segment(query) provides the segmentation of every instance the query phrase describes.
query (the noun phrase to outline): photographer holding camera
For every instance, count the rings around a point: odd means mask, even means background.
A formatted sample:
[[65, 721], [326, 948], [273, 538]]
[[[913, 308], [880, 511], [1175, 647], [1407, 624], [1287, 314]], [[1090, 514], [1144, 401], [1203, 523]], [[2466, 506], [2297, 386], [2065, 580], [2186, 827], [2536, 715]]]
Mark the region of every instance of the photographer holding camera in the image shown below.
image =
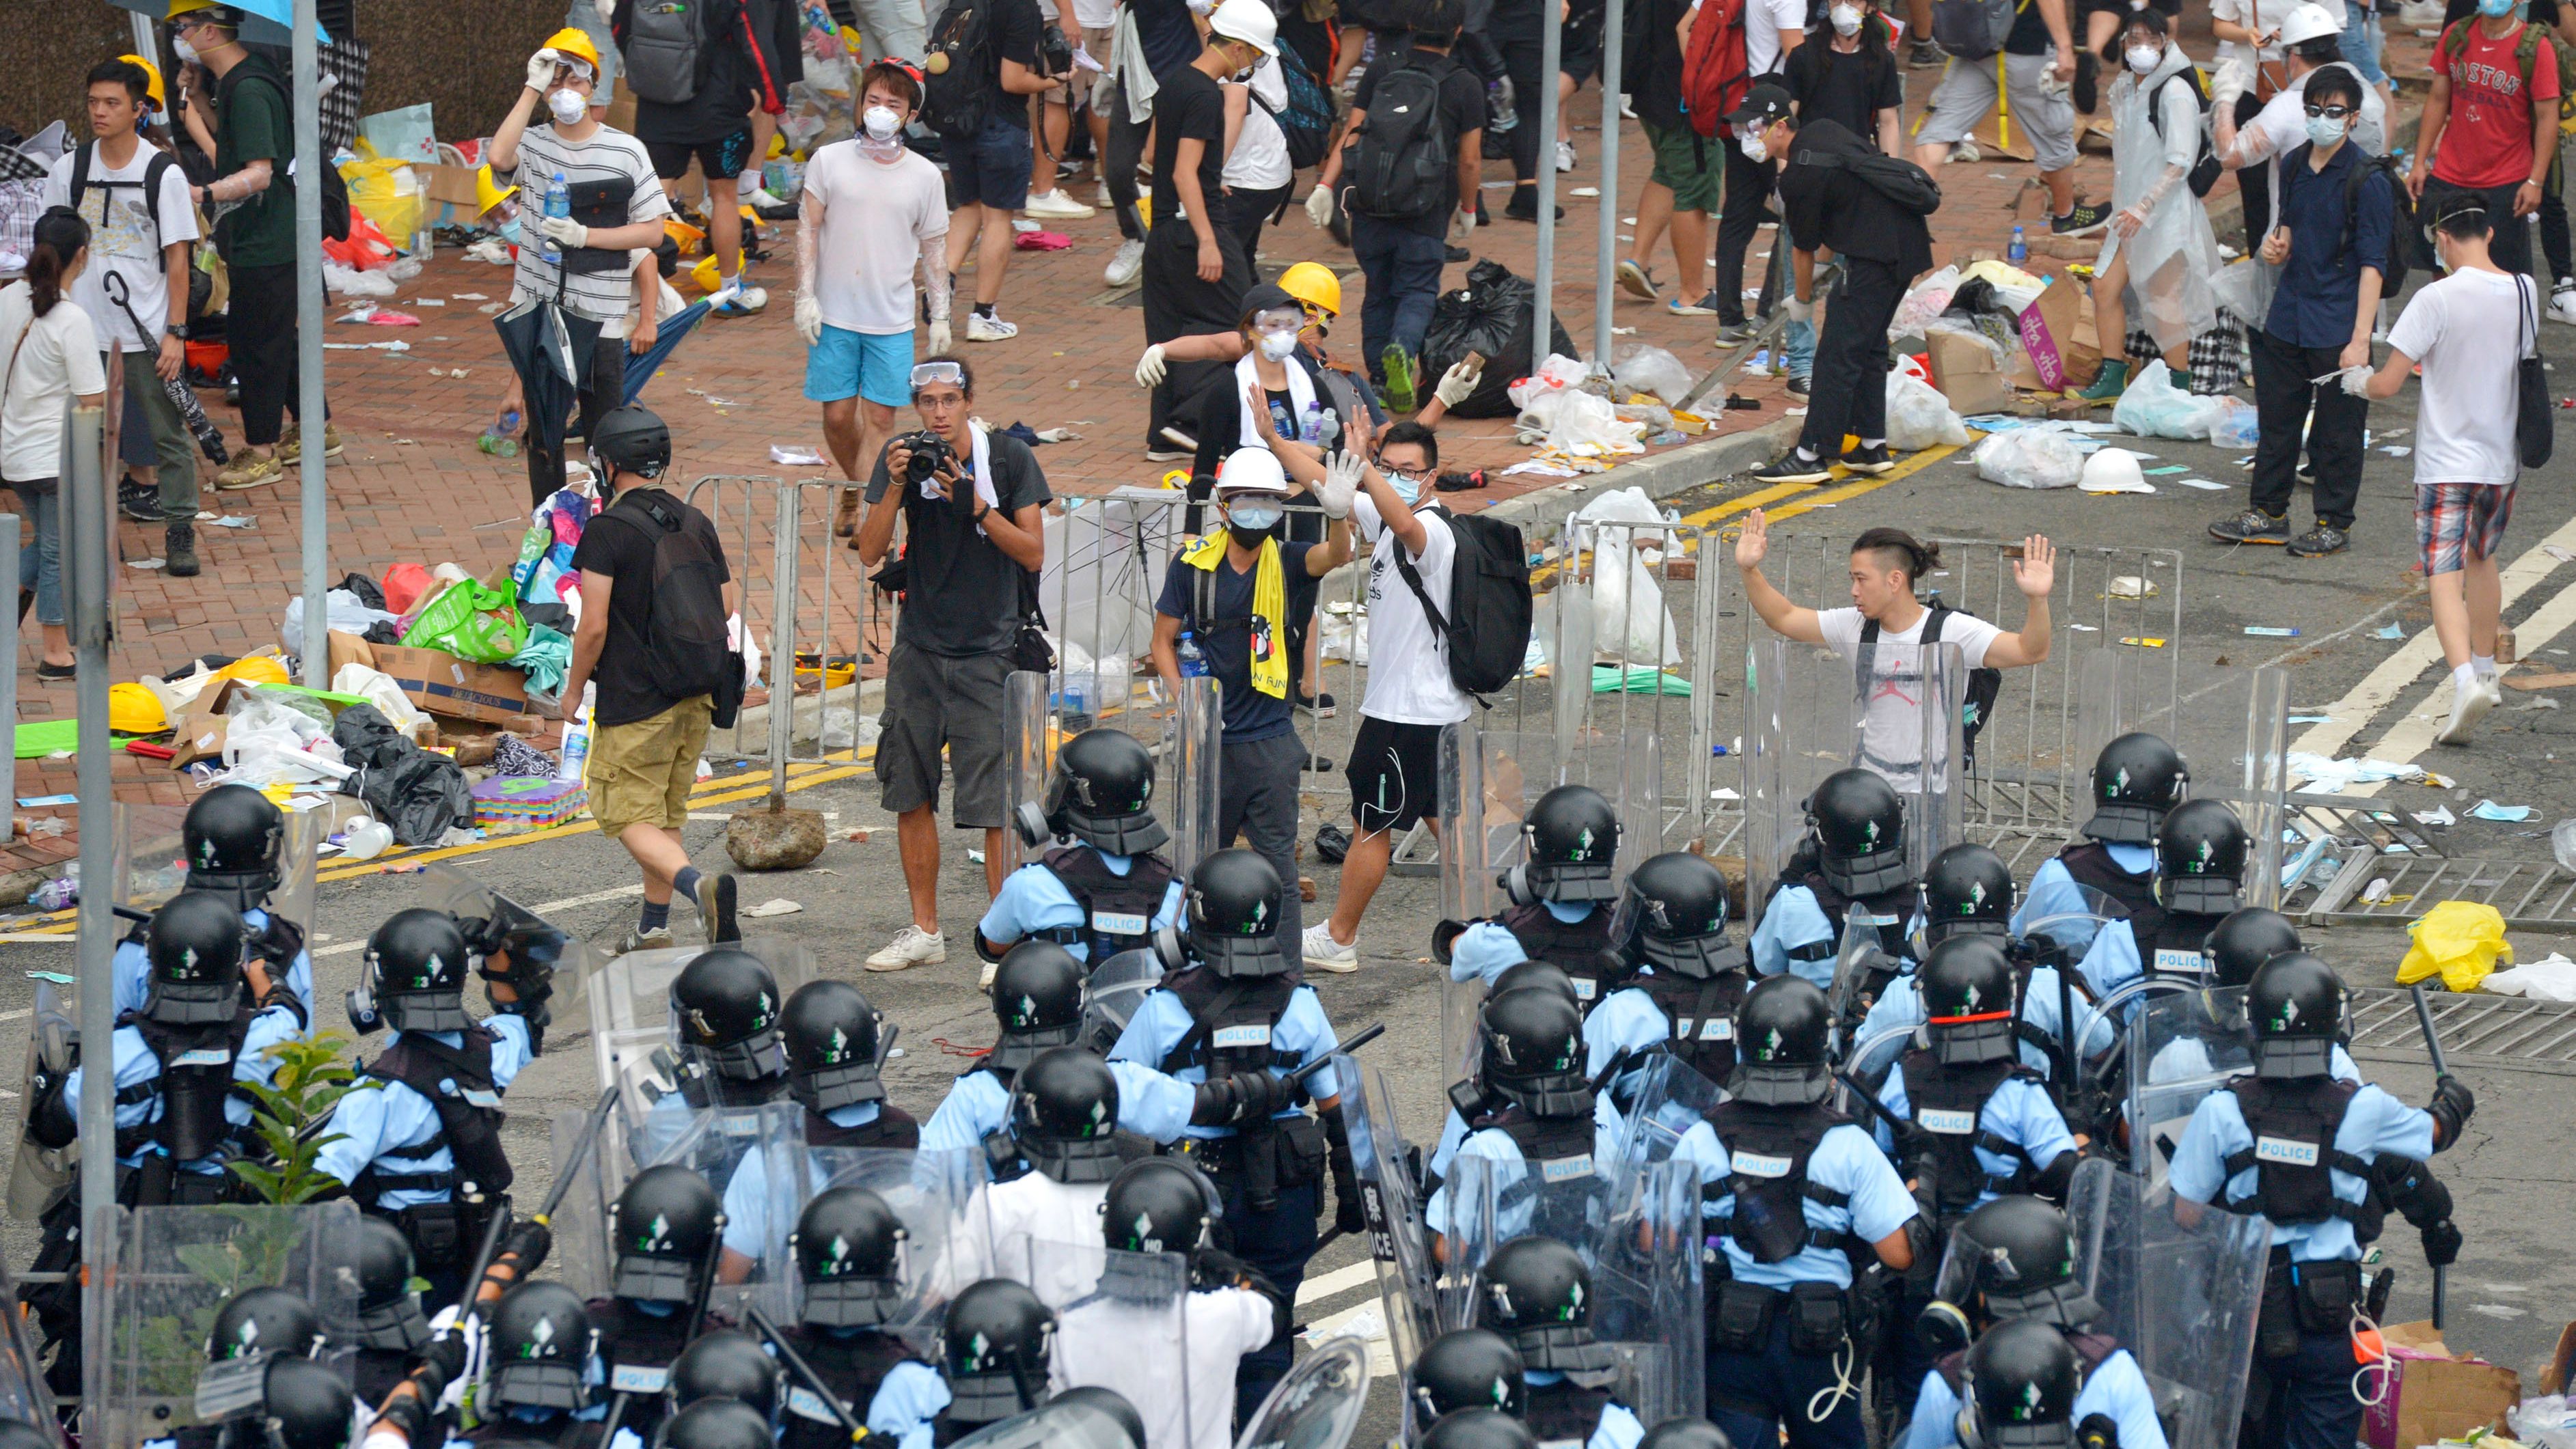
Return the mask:
[[958, 829], [982, 829], [988, 897], [1001, 889], [1004, 782], [1001, 719], [1005, 684], [1043, 562], [1042, 507], [1052, 496], [1031, 449], [971, 418], [973, 374], [953, 356], [935, 356], [911, 367], [909, 388], [923, 427], [890, 438], [870, 477], [857, 547], [864, 565], [874, 567], [887, 556], [900, 512], [907, 540], [896, 560], [874, 575], [878, 585], [905, 597], [888, 663], [876, 766], [884, 809], [898, 817], [898, 841], [913, 920], [864, 964], [870, 971], [897, 971], [947, 959], [936, 902], [940, 850], [936, 819], [944, 747], [956, 777], [951, 822]]

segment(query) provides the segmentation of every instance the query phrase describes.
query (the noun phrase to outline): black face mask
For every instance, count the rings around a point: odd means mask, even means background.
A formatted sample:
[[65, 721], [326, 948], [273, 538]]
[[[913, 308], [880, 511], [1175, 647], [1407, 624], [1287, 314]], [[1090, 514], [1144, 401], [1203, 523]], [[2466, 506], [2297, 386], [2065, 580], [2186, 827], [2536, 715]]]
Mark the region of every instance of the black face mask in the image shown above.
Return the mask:
[[1233, 542], [1249, 550], [1257, 551], [1265, 541], [1277, 537], [1282, 529], [1279, 523], [1260, 529], [1249, 529], [1241, 525], [1228, 522], [1227, 529]]

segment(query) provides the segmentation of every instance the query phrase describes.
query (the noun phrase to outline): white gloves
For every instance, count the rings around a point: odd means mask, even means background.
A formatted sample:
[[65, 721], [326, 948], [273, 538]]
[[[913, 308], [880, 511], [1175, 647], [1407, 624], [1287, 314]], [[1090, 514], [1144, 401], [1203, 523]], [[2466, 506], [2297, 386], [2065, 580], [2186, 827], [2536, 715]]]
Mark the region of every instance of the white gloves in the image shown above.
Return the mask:
[[2374, 374], [2374, 369], [2366, 364], [2358, 364], [2342, 370], [2340, 377], [2342, 390], [2349, 396], [2368, 399], [2368, 385]]
[[1134, 373], [1137, 385], [1142, 388], [1150, 389], [1160, 385], [1167, 373], [1166, 348], [1159, 343], [1148, 347], [1141, 356]]
[[1793, 294], [1784, 304], [1787, 315], [1791, 321], [1811, 324], [1813, 319], [1814, 305], [1812, 301], [1799, 299]]
[[950, 322], [945, 319], [935, 319], [928, 324], [928, 340], [930, 356], [953, 352], [953, 335]]
[[1321, 229], [1329, 227], [1333, 211], [1333, 200], [1330, 190], [1319, 184], [1310, 193], [1304, 204], [1304, 210], [1316, 228]]
[[1454, 212], [1450, 232], [1450, 240], [1463, 243], [1472, 233], [1476, 225], [1475, 214], [1472, 209], [1461, 209]]
[[566, 248], [584, 248], [588, 245], [589, 228], [568, 218], [543, 217], [538, 220], [537, 229], [540, 234]]
[[805, 292], [799, 292], [795, 298], [793, 315], [795, 330], [809, 348], [818, 346], [821, 338], [822, 322], [817, 299]]
[[532, 54], [526, 67], [525, 80], [528, 89], [535, 90], [542, 95], [551, 84], [557, 67], [562, 62], [559, 53], [551, 48], [541, 48]]
[[1455, 364], [1445, 372], [1434, 389], [1434, 396], [1448, 409], [1456, 409], [1475, 391], [1481, 379], [1481, 368], [1472, 368], [1469, 362], [1463, 360]]
[[1366, 459], [1358, 452], [1346, 449], [1330, 456], [1326, 461], [1326, 477], [1317, 493], [1319, 505], [1328, 518], [1338, 520], [1348, 517], [1367, 464]]

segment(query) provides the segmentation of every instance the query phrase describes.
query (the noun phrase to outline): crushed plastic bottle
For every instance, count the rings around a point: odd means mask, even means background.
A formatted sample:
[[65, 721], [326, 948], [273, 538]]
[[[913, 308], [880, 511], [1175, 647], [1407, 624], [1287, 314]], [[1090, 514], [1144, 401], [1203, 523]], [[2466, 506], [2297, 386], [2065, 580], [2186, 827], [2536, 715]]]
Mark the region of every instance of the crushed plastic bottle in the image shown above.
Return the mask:
[[77, 879], [66, 876], [48, 880], [29, 895], [29, 904], [40, 910], [50, 911], [63, 909], [76, 904], [80, 896]]
[[500, 419], [486, 428], [478, 440], [477, 447], [485, 454], [504, 457], [516, 457], [520, 448], [516, 435], [521, 425], [522, 413], [514, 408], [504, 412]]

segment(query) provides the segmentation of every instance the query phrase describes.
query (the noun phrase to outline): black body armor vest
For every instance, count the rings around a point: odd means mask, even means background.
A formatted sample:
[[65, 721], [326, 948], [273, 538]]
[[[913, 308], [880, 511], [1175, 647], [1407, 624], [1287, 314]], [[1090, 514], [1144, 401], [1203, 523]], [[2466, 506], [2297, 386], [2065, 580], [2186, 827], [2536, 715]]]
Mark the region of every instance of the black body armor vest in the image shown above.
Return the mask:
[[1811, 1200], [1830, 1208], [1848, 1208], [1849, 1194], [1813, 1185], [1808, 1181], [1809, 1161], [1828, 1131], [1851, 1120], [1820, 1105], [1782, 1107], [1728, 1100], [1705, 1114], [1730, 1156], [1730, 1177], [1701, 1188], [1705, 1200], [1732, 1194], [1734, 1204], [1728, 1216], [1708, 1220], [1711, 1233], [1728, 1238], [1760, 1264], [1783, 1262], [1806, 1247], [1839, 1248], [1847, 1234], [1808, 1226], [1803, 1205]]
[[1082, 916], [1082, 925], [1033, 930], [1031, 937], [1087, 950], [1086, 963], [1094, 968], [1117, 953], [1149, 947], [1153, 918], [1167, 896], [1176, 871], [1158, 852], [1131, 857], [1131, 869], [1124, 877], [1111, 872], [1094, 847], [1078, 846], [1061, 846], [1047, 851], [1040, 861], [1073, 898]]

